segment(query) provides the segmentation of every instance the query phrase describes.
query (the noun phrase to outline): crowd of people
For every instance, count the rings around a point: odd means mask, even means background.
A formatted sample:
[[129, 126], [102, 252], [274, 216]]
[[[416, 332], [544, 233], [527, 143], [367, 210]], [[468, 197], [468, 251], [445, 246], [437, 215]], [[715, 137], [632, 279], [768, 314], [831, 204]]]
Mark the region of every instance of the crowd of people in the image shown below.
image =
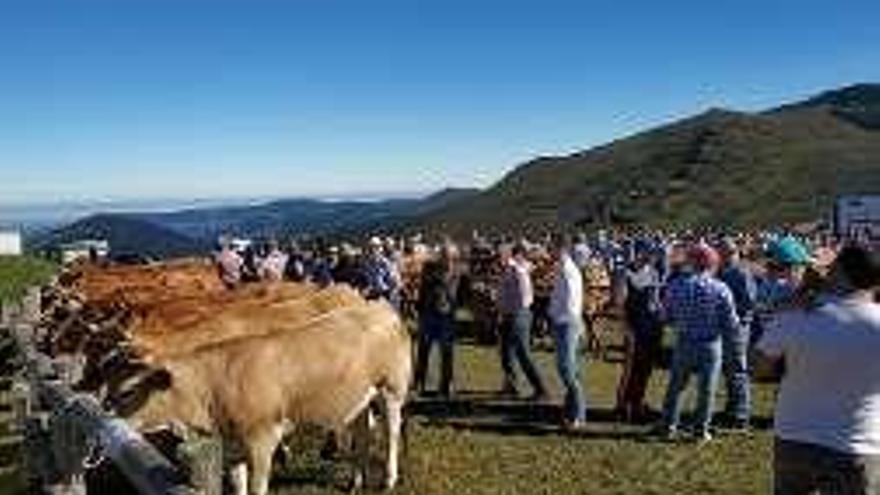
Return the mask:
[[[742, 431], [750, 429], [752, 380], [757, 375], [782, 377], [775, 419], [777, 494], [824, 493], [880, 493], [880, 309], [876, 292], [880, 286], [880, 258], [874, 247], [835, 241], [831, 237], [767, 233], [729, 235], [646, 233], [613, 236], [601, 232], [593, 237], [560, 234], [538, 240], [503, 238], [491, 241], [476, 235], [463, 249], [447, 238], [431, 246], [418, 239], [369, 238], [362, 250], [354, 245], [318, 243], [307, 249], [292, 244], [286, 251], [271, 241], [261, 249], [238, 254], [226, 243], [216, 256], [221, 278], [230, 288], [249, 280], [298, 280], [320, 284], [349, 283], [370, 298], [383, 298], [418, 324], [414, 390], [423, 395], [432, 348], [440, 348], [440, 396], [455, 395], [454, 361], [459, 315], [480, 272], [492, 273], [482, 281], [489, 285], [500, 352], [501, 394], [519, 396], [518, 368], [531, 387], [530, 401], [549, 401], [548, 383], [531, 355], [533, 325], [544, 318], [555, 347], [556, 371], [564, 389], [563, 426], [568, 430], [582, 430], [589, 416], [581, 376], [587, 370], [582, 351], [589, 324], [585, 324], [585, 291], [595, 290], [595, 269], [604, 272], [609, 294], [606, 310], [621, 316], [625, 358], [618, 387], [616, 411], [621, 421], [654, 425], [649, 434], [664, 440], [687, 438], [700, 443], [709, 442], [716, 427]], [[666, 390], [660, 412], [651, 410], [645, 393], [655, 369], [660, 365], [665, 340], [674, 342]], [[696, 405], [690, 429], [681, 428], [681, 399], [692, 375], [696, 375]], [[715, 415], [715, 397], [722, 382], [727, 394], [722, 414]], [[541, 267], [551, 278], [546, 283], [536, 279]], [[547, 285], [547, 294], [540, 294], [539, 285]]]

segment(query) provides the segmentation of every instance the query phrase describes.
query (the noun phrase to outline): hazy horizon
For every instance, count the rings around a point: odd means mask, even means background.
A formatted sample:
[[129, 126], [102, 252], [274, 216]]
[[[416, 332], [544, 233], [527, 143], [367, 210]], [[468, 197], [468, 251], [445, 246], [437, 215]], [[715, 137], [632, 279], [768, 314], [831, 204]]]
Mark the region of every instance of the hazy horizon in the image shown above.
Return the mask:
[[93, 214], [106, 213], [137, 213], [177, 211], [187, 209], [257, 205], [282, 200], [353, 201], [376, 201], [424, 197], [436, 191], [387, 191], [385, 192], [366, 192], [346, 194], [308, 196], [300, 195], [263, 197], [259, 196], [251, 196], [216, 198], [133, 198], [63, 200], [26, 203], [0, 203], [0, 227], [44, 228], [69, 223]]

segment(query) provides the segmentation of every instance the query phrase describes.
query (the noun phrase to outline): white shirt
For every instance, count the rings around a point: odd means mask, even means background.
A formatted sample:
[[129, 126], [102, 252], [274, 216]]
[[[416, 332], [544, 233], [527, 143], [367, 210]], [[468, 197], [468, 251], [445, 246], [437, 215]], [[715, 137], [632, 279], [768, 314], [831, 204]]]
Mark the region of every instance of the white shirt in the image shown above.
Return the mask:
[[283, 280], [288, 260], [288, 255], [280, 251], [276, 250], [268, 254], [262, 261], [259, 268], [259, 274], [261, 279], [273, 281], [279, 281]]
[[562, 324], [579, 321], [582, 317], [583, 307], [583, 282], [581, 273], [569, 254], [563, 254], [559, 263], [549, 306], [549, 314], [554, 323]]
[[786, 372], [780, 387], [775, 420], [775, 434], [782, 439], [815, 444], [841, 452], [859, 455], [880, 455], [880, 304], [856, 299], [832, 299], [816, 309], [786, 312], [779, 315], [758, 345], [759, 350], [770, 357], [785, 357]]
[[583, 269], [588, 262], [592, 254], [590, 249], [588, 245], [584, 243], [578, 243], [573, 246], [571, 256], [573, 261], [578, 268]]

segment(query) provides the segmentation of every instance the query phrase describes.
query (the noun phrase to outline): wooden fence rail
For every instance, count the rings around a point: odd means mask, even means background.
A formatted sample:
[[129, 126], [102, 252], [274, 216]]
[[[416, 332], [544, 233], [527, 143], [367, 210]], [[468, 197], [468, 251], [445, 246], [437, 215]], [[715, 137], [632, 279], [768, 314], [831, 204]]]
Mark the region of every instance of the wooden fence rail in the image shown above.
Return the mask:
[[70, 387], [69, 371], [60, 363], [37, 351], [35, 343], [35, 323], [39, 317], [39, 293], [32, 292], [15, 309], [3, 308], [0, 328], [12, 339], [21, 371], [15, 379], [12, 391], [14, 405], [25, 440], [25, 469], [39, 486], [38, 492], [62, 495], [85, 493], [84, 473], [90, 458], [96, 457], [109, 459], [141, 495], [179, 495], [196, 493], [219, 495], [222, 489], [219, 469], [203, 476], [198, 490], [188, 485], [185, 479], [161, 453], [121, 419], [103, 410], [92, 395], [73, 392]]

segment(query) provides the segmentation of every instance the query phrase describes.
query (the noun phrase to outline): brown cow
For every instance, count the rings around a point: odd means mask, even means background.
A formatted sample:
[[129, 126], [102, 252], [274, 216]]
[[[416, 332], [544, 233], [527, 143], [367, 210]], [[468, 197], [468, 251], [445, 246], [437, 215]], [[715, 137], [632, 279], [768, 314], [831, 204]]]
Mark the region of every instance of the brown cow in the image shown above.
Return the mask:
[[[112, 395], [118, 411], [143, 431], [174, 425], [205, 433], [220, 434], [225, 443], [243, 454], [232, 473], [239, 494], [266, 495], [270, 473], [272, 455], [287, 428], [296, 423], [317, 423], [339, 431], [363, 414], [373, 398], [379, 398], [385, 406], [388, 438], [385, 485], [390, 488], [395, 485], [398, 478], [397, 460], [403, 407], [410, 383], [411, 355], [409, 336], [396, 312], [385, 302], [371, 302], [338, 310], [330, 317], [302, 326], [291, 325], [273, 315], [268, 320], [255, 310], [252, 324], [275, 330], [262, 336], [229, 340], [201, 348], [185, 355], [163, 357], [149, 361], [149, 368], [129, 379]], [[216, 323], [218, 332], [225, 332], [226, 321], [220, 317]]]

